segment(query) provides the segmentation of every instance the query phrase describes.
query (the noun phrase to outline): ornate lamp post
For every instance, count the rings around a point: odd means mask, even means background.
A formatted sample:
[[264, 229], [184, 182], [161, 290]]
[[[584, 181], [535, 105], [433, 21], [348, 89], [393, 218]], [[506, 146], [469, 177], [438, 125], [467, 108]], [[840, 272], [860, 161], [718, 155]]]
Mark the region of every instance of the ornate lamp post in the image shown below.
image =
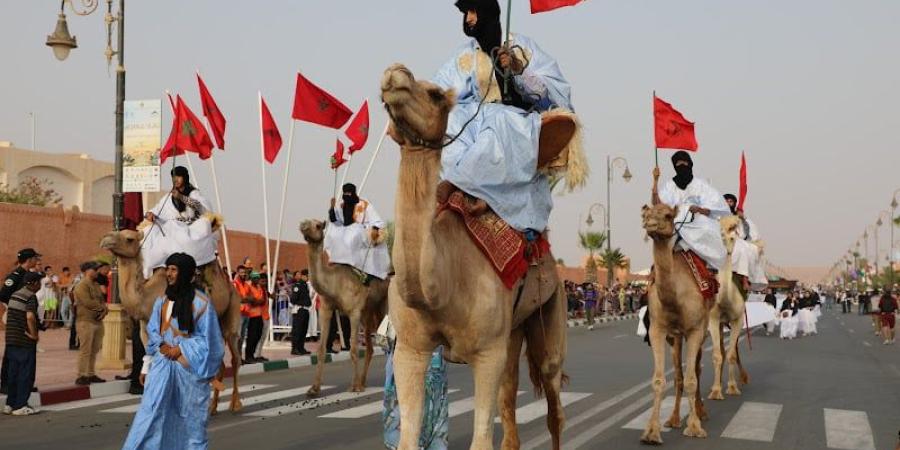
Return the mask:
[[[121, 229], [123, 210], [123, 152], [125, 81], [124, 54], [124, 0], [118, 0], [118, 11], [113, 13], [113, 0], [106, 0], [107, 10], [104, 19], [107, 29], [107, 46], [104, 54], [110, 67], [114, 56], [118, 56], [116, 71], [115, 138], [115, 175], [113, 201], [113, 227], [117, 232]], [[121, 308], [118, 287], [118, 270], [117, 263], [114, 258], [111, 275], [111, 296], [113, 305], [110, 305], [110, 312], [104, 320], [105, 335], [103, 345], [102, 359], [98, 365], [103, 368], [119, 369], [131, 366], [124, 359], [125, 350], [124, 339], [124, 316]], [[71, 50], [77, 48], [76, 38], [70, 35], [64, 12], [67, 3], [74, 14], [81, 16], [90, 15], [98, 9], [98, 0], [62, 0], [56, 27], [53, 33], [47, 37], [46, 45], [52, 48], [55, 57], [62, 62], [67, 58]], [[117, 50], [112, 49], [113, 24], [117, 24]]]
[[890, 268], [889, 273], [889, 277], [892, 288], [894, 284], [894, 262], [895, 248], [894, 229], [896, 225], [894, 221], [897, 216], [897, 211], [898, 204], [897, 197], [900, 193], [900, 189], [896, 189], [892, 195], [891, 208], [891, 216], [888, 222], [890, 229], [890, 236], [891, 242], [889, 260], [889, 264]]
[[[611, 195], [612, 175], [615, 168], [623, 169], [623, 173], [622, 178], [627, 182], [631, 181], [632, 176], [626, 159], [622, 157], [617, 157], [613, 159], [608, 154], [607, 159], [607, 198], [606, 223], [607, 253], [611, 252]], [[613, 281], [613, 268], [607, 267], [608, 274], [607, 279], [607, 287], [612, 287]]]

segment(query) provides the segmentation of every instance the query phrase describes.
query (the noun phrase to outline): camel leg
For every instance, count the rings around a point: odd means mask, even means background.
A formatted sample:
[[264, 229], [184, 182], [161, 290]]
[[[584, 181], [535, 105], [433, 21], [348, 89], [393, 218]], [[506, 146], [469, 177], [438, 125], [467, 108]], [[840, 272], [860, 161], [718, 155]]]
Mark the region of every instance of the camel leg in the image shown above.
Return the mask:
[[[377, 324], [373, 326], [371, 320], [365, 325], [364, 334], [364, 339], [366, 350], [361, 378], [361, 386], [365, 388], [367, 381], [367, 377], [371, 362], [374, 354], [374, 350], [371, 336], [373, 331], [377, 329]], [[377, 319], [377, 315], [372, 317], [372, 320]]]
[[497, 399], [501, 380], [506, 366], [508, 342], [508, 334], [489, 344], [476, 358], [472, 364], [475, 383], [475, 411], [473, 423], [473, 436], [470, 450], [484, 450], [493, 449], [493, 423], [497, 407]]
[[358, 349], [359, 343], [358, 335], [359, 335], [361, 311], [357, 310], [353, 310], [349, 315], [351, 327], [350, 334], [350, 341], [349, 345], [351, 354], [350, 356], [353, 368], [353, 376], [351, 385], [349, 389], [350, 392], [363, 392], [365, 388], [364, 382], [362, 378], [362, 372], [360, 369]]
[[519, 364], [524, 336], [523, 327], [519, 327], [511, 333], [507, 349], [507, 358], [505, 371], [502, 378], [498, 396], [499, 412], [503, 429], [503, 438], [500, 449], [507, 450], [519, 449], [520, 445], [516, 421], [516, 409], [517, 393], [519, 382]]
[[[560, 290], [542, 307], [539, 313], [531, 316], [526, 327], [527, 355], [529, 363], [529, 372], [536, 387], [539, 382], [548, 404], [547, 424], [552, 440], [552, 449], [557, 450], [561, 449], [561, 437], [565, 422], [565, 414], [560, 397], [561, 387], [566, 377], [562, 369], [566, 353], [566, 304], [564, 291]], [[539, 379], [534, 379], [539, 375]]]
[[673, 338], [672, 349], [672, 361], [674, 372], [675, 396], [675, 401], [671, 416], [664, 424], [665, 427], [672, 428], [681, 428], [681, 413], [680, 409], [684, 386], [684, 376], [682, 362], [682, 357], [683, 337], [677, 336]]
[[231, 357], [231, 364], [233, 372], [233, 378], [232, 397], [231, 395], [229, 410], [233, 413], [239, 412], [242, 408], [242, 404], [239, 391], [239, 373], [242, 362], [241, 361], [240, 349], [238, 345], [238, 341], [239, 337], [238, 333], [230, 333], [226, 338], [227, 343]]
[[[694, 398], [695, 405], [697, 409], [697, 413], [702, 422], [709, 419], [709, 415], [705, 409], [699, 387]], [[695, 368], [698, 381], [701, 377], [702, 370], [701, 361], [703, 354], [702, 348], [705, 337], [703, 342], [701, 340], [701, 351], [698, 352], [695, 362]]]
[[748, 373], [742, 364], [740, 354], [740, 347], [739, 343], [735, 347], [735, 351], [736, 361], [739, 369], [741, 385], [749, 384], [750, 379]]
[[394, 370], [394, 377], [396, 386], [401, 419], [400, 438], [397, 450], [418, 450], [421, 427], [416, 425], [408, 426], [402, 424], [422, 424], [425, 389], [424, 383], [425, 373], [431, 358], [431, 352], [419, 352], [409, 348], [398, 340], [393, 356]]
[[652, 387], [654, 394], [654, 399], [652, 413], [644, 432], [641, 437], [641, 442], [645, 444], [658, 445], [663, 443], [661, 436], [660, 417], [660, 409], [662, 400], [662, 396], [665, 389], [666, 382], [664, 373], [665, 369], [665, 331], [659, 326], [651, 322], [651, 327], [648, 331], [653, 354], [654, 368], [652, 382]]
[[217, 415], [220, 392], [220, 389], [215, 386], [217, 385], [221, 386], [221, 383], [224, 378], [225, 365], [224, 362], [220, 365], [220, 368], [217, 373], [212, 384], [212, 397], [209, 406], [208, 410], [208, 414], [211, 416]]
[[726, 393], [729, 395], [741, 395], [741, 391], [738, 387], [736, 376], [738, 367], [737, 356], [737, 348], [739, 341], [743, 319], [740, 317], [730, 323], [731, 330], [730, 334], [729, 345], [727, 356], [727, 360], [729, 365], [728, 378], [728, 383]]
[[315, 397], [319, 395], [321, 391], [321, 385], [325, 363], [326, 353], [326, 348], [330, 346], [329, 336], [331, 321], [334, 311], [327, 301], [321, 301], [318, 313], [318, 319], [320, 326], [320, 333], [319, 346], [317, 350], [317, 365], [313, 383], [307, 392], [307, 397]]
[[722, 392], [722, 375], [724, 358], [723, 355], [723, 334], [720, 319], [718, 312], [714, 310], [710, 317], [708, 326], [713, 346], [713, 361], [714, 371], [713, 382], [710, 393], [708, 397], [711, 400], [724, 400], [724, 396]]
[[[687, 421], [687, 425], [683, 432], [684, 436], [704, 438], [707, 437], [707, 432], [703, 430], [701, 421], [698, 414], [697, 401], [691, 402], [691, 411]], [[687, 335], [687, 361], [696, 361], [705, 337], [705, 329], [694, 330]], [[698, 388], [698, 378], [695, 364], [688, 364], [687, 369], [684, 386], [686, 396], [692, 399], [696, 397]]]

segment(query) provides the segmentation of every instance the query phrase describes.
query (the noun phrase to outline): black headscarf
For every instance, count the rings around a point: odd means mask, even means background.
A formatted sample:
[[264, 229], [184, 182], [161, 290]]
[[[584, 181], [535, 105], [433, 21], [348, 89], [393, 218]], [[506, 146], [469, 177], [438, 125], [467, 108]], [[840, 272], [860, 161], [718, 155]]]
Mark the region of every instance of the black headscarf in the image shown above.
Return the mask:
[[737, 198], [735, 195], [728, 193], [729, 194], [724, 194], [723, 196], [725, 200], [730, 200], [734, 202], [734, 206], [730, 207], [732, 214], [737, 214]]
[[[470, 37], [475, 38], [482, 50], [491, 56], [493, 49], [500, 47], [503, 41], [503, 33], [501, 23], [501, 11], [497, 0], [457, 0], [455, 5], [463, 14], [463, 32]], [[495, 71], [495, 79], [501, 92], [504, 104], [526, 109], [530, 108], [527, 101], [514, 89], [513, 83], [509, 83], [508, 93], [501, 73]], [[472, 10], [476, 11], [478, 19], [474, 27], [469, 27], [466, 22], [466, 13]]]
[[179, 329], [189, 334], [193, 333], [194, 329], [193, 308], [193, 302], [195, 295], [193, 280], [196, 270], [196, 263], [193, 257], [184, 253], [175, 253], [168, 257], [166, 261], [166, 266], [175, 265], [178, 269], [178, 275], [175, 284], [167, 286], [165, 294], [168, 299], [174, 302], [172, 315], [177, 318]]
[[[692, 174], [693, 163], [689, 154], [685, 151], [678, 151], [673, 155], [671, 159], [677, 175], [672, 179], [678, 187], [683, 190], [693, 181], [693, 172]], [[686, 161], [688, 165], [676, 165], [680, 161]]]
[[351, 183], [343, 184], [342, 190], [343, 194], [342, 212], [345, 227], [354, 223], [354, 214], [356, 205], [359, 203], [360, 199], [357, 194], [357, 189], [355, 185]]
[[[190, 178], [188, 170], [183, 166], [178, 166], [172, 169], [171, 174], [173, 178], [173, 188], [174, 186], [174, 177], [179, 176], [183, 178], [184, 182], [184, 188], [180, 191], [182, 195], [189, 196], [192, 191], [196, 189], [190, 182]], [[185, 203], [173, 197], [172, 198], [173, 204], [179, 212], [184, 212], [186, 208]]]

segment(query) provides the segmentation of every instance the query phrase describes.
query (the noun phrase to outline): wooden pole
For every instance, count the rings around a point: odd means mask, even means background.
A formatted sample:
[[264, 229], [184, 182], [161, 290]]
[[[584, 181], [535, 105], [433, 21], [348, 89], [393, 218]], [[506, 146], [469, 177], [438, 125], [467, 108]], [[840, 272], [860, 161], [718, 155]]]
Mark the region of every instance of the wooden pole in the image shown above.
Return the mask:
[[381, 136], [367, 168], [361, 183], [358, 190], [358, 195], [362, 195], [363, 190], [366, 185], [368, 179], [373, 167], [375, 161], [381, 149], [383, 144], [389, 128], [390, 122], [388, 121]]

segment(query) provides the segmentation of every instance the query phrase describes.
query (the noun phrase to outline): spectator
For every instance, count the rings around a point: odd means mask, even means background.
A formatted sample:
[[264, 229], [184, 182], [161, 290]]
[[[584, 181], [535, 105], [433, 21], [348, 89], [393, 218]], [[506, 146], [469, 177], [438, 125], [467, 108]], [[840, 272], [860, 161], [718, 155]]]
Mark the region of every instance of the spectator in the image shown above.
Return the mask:
[[88, 385], [92, 383], [102, 383], [106, 381], [97, 376], [95, 372], [96, 358], [101, 348], [104, 330], [102, 321], [108, 311], [105, 301], [105, 297], [96, 281], [99, 276], [99, 263], [91, 261], [83, 264], [81, 269], [85, 276], [74, 289], [74, 294], [78, 306], [76, 320], [77, 333], [80, 340], [80, 350], [78, 362], [78, 377], [75, 382], [78, 385]]
[[291, 339], [292, 343], [291, 355], [306, 355], [310, 353], [305, 348], [305, 339], [307, 335], [310, 315], [308, 310], [312, 305], [308, 283], [309, 273], [307, 269], [293, 273], [293, 277], [294, 281], [292, 285], [290, 298], [292, 317]]
[[111, 268], [109, 263], [101, 261], [97, 261], [97, 277], [96, 282], [100, 289], [103, 294], [105, 301], [108, 302], [109, 298], [110, 274]]
[[60, 320], [64, 326], [71, 326], [70, 322], [72, 317], [71, 310], [72, 305], [70, 296], [73, 278], [69, 267], [63, 267], [59, 277], [60, 307]]
[[9, 301], [6, 336], [6, 349], [5, 354], [8, 358], [8, 395], [4, 413], [16, 416], [25, 416], [39, 413], [37, 409], [30, 407], [27, 402], [34, 386], [36, 363], [36, 348], [39, 338], [38, 334], [37, 317], [38, 302], [36, 294], [40, 288], [43, 274], [36, 272], [28, 272], [23, 277], [24, 287], [12, 295]]
[[[260, 273], [260, 284], [264, 296], [262, 308], [262, 328], [260, 336], [260, 340], [256, 347], [253, 357], [258, 362], [268, 362], [269, 360], [261, 355], [264, 344], [268, 338], [271, 325], [272, 309], [276, 304], [276, 296], [274, 292], [268, 292], [268, 273]], [[269, 304], [269, 299], [274, 300]]]
[[895, 343], [895, 332], [896, 314], [898, 307], [898, 302], [896, 297], [889, 291], [885, 289], [881, 297], [879, 307], [881, 315], [882, 336], [884, 340], [883, 344], [888, 345]]
[[584, 293], [584, 304], [587, 322], [589, 331], [594, 329], [594, 316], [597, 305], [598, 295], [592, 283], [586, 283], [583, 285]]
[[254, 355], [258, 344], [262, 336], [263, 322], [263, 316], [267, 308], [266, 304], [265, 287], [260, 284], [261, 277], [259, 273], [253, 272], [250, 276], [250, 281], [248, 289], [246, 316], [248, 320], [247, 338], [246, 343], [244, 364], [249, 364], [259, 362]]
[[43, 267], [43, 273], [44, 277], [41, 281], [41, 287], [36, 296], [38, 300], [38, 318], [47, 326], [52, 328], [59, 319], [58, 315], [59, 297], [59, 277], [53, 273], [52, 267], [48, 265]]
[[[25, 273], [33, 270], [41, 262], [41, 255], [31, 248], [26, 248], [21, 250], [17, 254], [17, 266], [5, 279], [2, 287], [0, 287], [0, 305], [4, 305], [8, 304], [12, 295], [23, 287]], [[5, 350], [2, 362], [2, 368], [0, 368], [0, 394], [7, 394], [8, 389], [8, 352]], [[0, 316], [4, 314], [5, 306], [0, 306]]]

